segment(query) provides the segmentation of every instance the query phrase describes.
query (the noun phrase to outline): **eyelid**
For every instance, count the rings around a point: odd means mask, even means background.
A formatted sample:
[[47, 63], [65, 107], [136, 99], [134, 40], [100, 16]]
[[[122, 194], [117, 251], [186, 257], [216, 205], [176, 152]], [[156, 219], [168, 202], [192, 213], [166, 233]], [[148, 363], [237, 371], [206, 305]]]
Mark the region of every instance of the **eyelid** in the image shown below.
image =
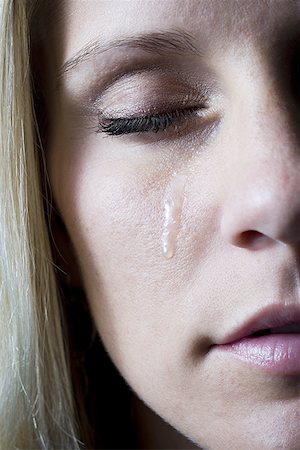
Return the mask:
[[92, 65], [83, 65], [79, 71], [67, 72], [65, 77], [58, 84], [57, 89], [63, 88], [68, 90], [70, 96], [85, 104], [84, 109], [91, 109], [91, 105], [95, 102], [114, 86], [122, 80], [130, 79], [136, 75], [145, 76], [154, 73], [160, 76], [176, 76], [177, 80], [200, 79], [209, 83], [211, 79], [211, 74], [203, 60], [198, 60], [191, 56], [186, 54], [178, 56], [170, 55], [152, 55], [136, 49], [131, 49], [125, 55], [123, 51], [118, 51], [111, 57], [107, 58], [102, 56], [94, 61]]
[[206, 103], [209, 97], [210, 89], [207, 83], [202, 80], [194, 80], [176, 72], [162, 72], [153, 71], [145, 73], [137, 72], [133, 75], [121, 79], [111, 86], [94, 101], [93, 106], [94, 112], [102, 112], [103, 116], [114, 118], [123, 116], [130, 117], [159, 113], [168, 110], [175, 109], [180, 107], [184, 108]]
[[197, 97], [187, 94], [183, 97], [179, 98], [175, 96], [171, 99], [167, 98], [152, 98], [150, 102], [143, 100], [139, 104], [131, 105], [123, 105], [109, 109], [99, 109], [95, 111], [99, 122], [105, 122], [122, 119], [126, 120], [139, 119], [172, 113], [175, 111], [204, 109], [208, 107], [208, 100], [206, 96], [198, 95]]
[[[147, 85], [145, 88], [142, 83], [137, 85], [137, 83], [125, 81], [125, 87], [128, 82], [129, 90], [124, 89], [123, 82], [116, 90], [108, 91], [107, 95], [96, 103], [97, 106], [96, 113], [98, 120], [96, 132], [106, 134], [109, 136], [118, 136], [128, 134], [145, 134], [163, 132], [167, 135], [167, 131], [183, 132], [187, 127], [188, 123], [196, 125], [195, 120], [197, 116], [198, 126], [203, 126], [207, 119], [207, 115], [204, 111], [209, 109], [209, 90], [207, 84], [199, 83], [197, 89], [185, 80], [180, 83], [174, 84], [168, 83], [168, 91], [160, 85], [155, 77], [156, 84], [152, 86]], [[189, 120], [193, 115], [194, 121]]]
[[[92, 128], [98, 133], [113, 129], [117, 122], [131, 121], [131, 125], [127, 127], [127, 134], [141, 134], [142, 141], [149, 140], [145, 135], [149, 134], [149, 139], [174, 139], [180, 135], [205, 128], [212, 121], [216, 121], [212, 117], [219, 108], [220, 88], [215, 77], [207, 72], [206, 77], [201, 73], [195, 71], [191, 73], [176, 70], [168, 71], [153, 68], [149, 71], [136, 71], [117, 80], [114, 85], [109, 85], [104, 93], [101, 86], [97, 99], [90, 98], [89, 109], [85, 109], [83, 105], [78, 105], [81, 114], [92, 120]], [[153, 121], [154, 117], [166, 123], [165, 115], [179, 110], [202, 111], [199, 115], [194, 114], [194, 118], [190, 121], [187, 113], [185, 117], [181, 114], [180, 118], [174, 127], [170, 126], [170, 132], [159, 133], [160, 137], [156, 137], [156, 133], [151, 133], [135, 131], [128, 131], [133, 124], [132, 120], [144, 120], [142, 131], [147, 131], [145, 121]], [[153, 129], [167, 131], [167, 127], [160, 125]], [[107, 132], [108, 136], [116, 133]]]

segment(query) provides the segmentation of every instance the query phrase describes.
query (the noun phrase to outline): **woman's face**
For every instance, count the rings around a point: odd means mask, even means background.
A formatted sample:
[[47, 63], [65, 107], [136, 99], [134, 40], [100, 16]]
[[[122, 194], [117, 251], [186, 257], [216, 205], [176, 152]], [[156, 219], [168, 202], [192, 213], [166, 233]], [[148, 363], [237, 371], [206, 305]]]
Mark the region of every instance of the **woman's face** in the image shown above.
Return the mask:
[[[48, 99], [50, 110], [50, 132], [48, 148], [48, 167], [54, 197], [74, 247], [83, 282], [97, 328], [112, 359], [126, 380], [141, 399], [175, 428], [206, 449], [297, 449], [300, 441], [300, 339], [296, 322], [300, 323], [299, 257], [300, 223], [300, 112], [299, 87], [300, 3], [296, 0], [249, 1], [189, 0], [65, 0], [49, 41]], [[253, 332], [263, 330], [263, 336], [249, 337]]]

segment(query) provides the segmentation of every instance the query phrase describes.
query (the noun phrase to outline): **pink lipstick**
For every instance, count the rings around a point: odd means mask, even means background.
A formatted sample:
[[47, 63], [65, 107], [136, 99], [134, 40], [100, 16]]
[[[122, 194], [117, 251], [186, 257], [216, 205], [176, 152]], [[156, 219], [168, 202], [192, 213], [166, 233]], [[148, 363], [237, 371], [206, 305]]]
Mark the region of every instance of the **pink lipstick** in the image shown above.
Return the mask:
[[300, 307], [276, 305], [267, 308], [255, 315], [243, 325], [231, 333], [213, 348], [230, 353], [241, 361], [269, 372], [289, 375], [300, 374]]

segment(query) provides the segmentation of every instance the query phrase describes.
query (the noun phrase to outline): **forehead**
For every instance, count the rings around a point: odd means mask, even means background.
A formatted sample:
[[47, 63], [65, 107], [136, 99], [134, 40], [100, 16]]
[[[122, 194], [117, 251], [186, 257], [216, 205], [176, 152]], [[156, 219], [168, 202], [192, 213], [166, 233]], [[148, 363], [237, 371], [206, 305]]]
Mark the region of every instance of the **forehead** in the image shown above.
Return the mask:
[[61, 22], [60, 42], [64, 60], [68, 59], [82, 47], [100, 36], [103, 42], [128, 35], [178, 28], [187, 30], [208, 46], [216, 45], [220, 46], [229, 40], [241, 42], [251, 38], [262, 42], [266, 39], [277, 38], [280, 33], [284, 34], [299, 27], [300, 13], [300, 0], [295, 0], [66, 0], [59, 4]]
[[[43, 47], [45, 51], [43, 57], [44, 70], [41, 76], [50, 92], [63, 82], [61, 75], [65, 73], [67, 68], [74, 67], [68, 74], [82, 81], [87, 74], [91, 77], [91, 67], [98, 75], [102, 70], [112, 71], [115, 65], [127, 58], [129, 63], [130, 57], [125, 45], [120, 52], [106, 52], [104, 57], [103, 49], [114, 47], [117, 41], [126, 44], [127, 40], [160, 33], [177, 32], [181, 34], [188, 33], [193, 45], [203, 56], [202, 61], [214, 69], [217, 65], [219, 70], [228, 73], [228, 55], [239, 58], [246, 54], [258, 56], [262, 62], [266, 58], [277, 66], [282, 66], [282, 59], [300, 49], [300, 0], [78, 0], [48, 1], [41, 0], [41, 20]], [[81, 63], [87, 59], [80, 57], [88, 48], [90, 64], [85, 67]], [[90, 52], [95, 46], [97, 51]]]

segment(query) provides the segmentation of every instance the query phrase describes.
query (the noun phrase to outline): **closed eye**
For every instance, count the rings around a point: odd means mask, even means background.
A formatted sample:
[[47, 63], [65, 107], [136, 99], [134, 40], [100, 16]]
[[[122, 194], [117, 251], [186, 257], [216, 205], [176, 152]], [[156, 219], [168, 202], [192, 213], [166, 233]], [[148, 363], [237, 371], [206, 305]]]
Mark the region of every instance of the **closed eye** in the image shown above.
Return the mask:
[[126, 134], [146, 132], [152, 132], [157, 133], [166, 131], [167, 129], [175, 126], [192, 116], [198, 115], [202, 108], [196, 107], [190, 107], [192, 108], [178, 109], [163, 113], [151, 115], [148, 115], [137, 117], [102, 118], [99, 114], [98, 119], [98, 126], [96, 132], [99, 133], [104, 133], [110, 136], [120, 136]]

